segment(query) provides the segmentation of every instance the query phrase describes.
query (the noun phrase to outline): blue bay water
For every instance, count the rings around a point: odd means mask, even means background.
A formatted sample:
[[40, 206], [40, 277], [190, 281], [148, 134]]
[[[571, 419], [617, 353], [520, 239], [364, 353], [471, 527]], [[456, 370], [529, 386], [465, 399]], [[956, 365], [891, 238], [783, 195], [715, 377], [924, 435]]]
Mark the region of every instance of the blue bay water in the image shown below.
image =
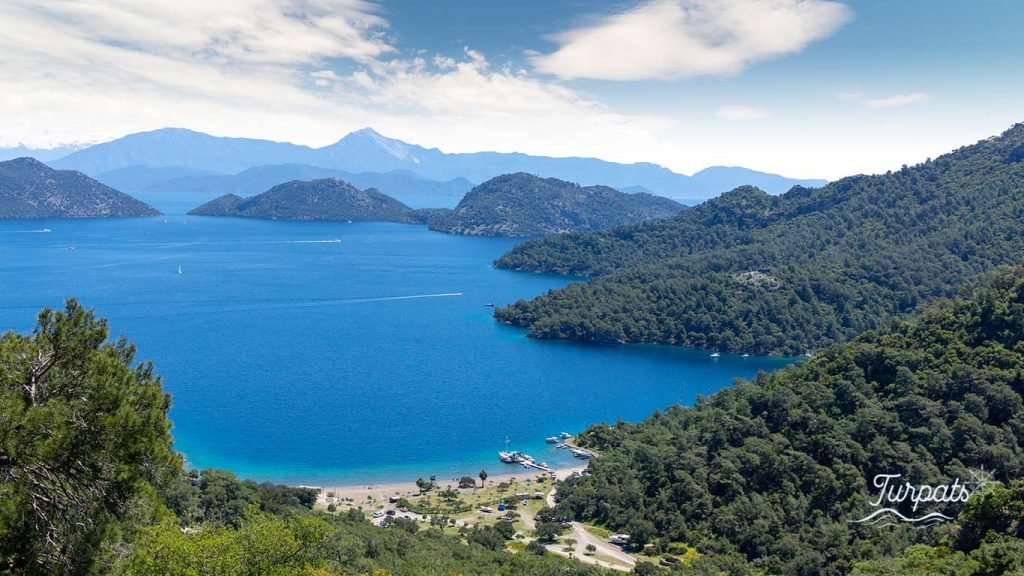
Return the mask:
[[530, 340], [523, 331], [494, 323], [486, 303], [505, 304], [566, 285], [567, 278], [495, 270], [490, 264], [517, 241], [444, 235], [419, 226], [383, 223], [307, 223], [189, 217], [177, 214], [163, 218], [90, 220], [0, 221], [0, 330], [30, 331], [40, 307], [58, 307], [71, 295], [110, 320], [112, 335], [125, 335], [139, 346], [139, 357], [153, 360], [172, 399], [175, 443], [193, 466], [228, 468], [246, 478], [312, 484], [407, 480], [436, 473], [441, 478], [516, 470], [495, 458], [505, 442], [555, 466], [576, 463], [571, 456], [544, 443], [544, 437], [583, 429], [590, 422], [636, 421], [667, 405], [710, 394], [734, 380], [784, 365], [788, 360], [724, 356], [714, 360], [705, 352], [657, 346], [610, 347]]

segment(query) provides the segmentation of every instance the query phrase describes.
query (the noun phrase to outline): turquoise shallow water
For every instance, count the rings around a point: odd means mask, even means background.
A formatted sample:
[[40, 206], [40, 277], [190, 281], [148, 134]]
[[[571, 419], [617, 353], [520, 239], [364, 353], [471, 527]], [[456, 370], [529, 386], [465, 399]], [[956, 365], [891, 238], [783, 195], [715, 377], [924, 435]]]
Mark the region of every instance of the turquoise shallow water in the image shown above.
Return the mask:
[[571, 456], [544, 443], [544, 438], [562, 431], [575, 432], [590, 422], [640, 419], [668, 404], [691, 401], [760, 370], [783, 366], [788, 360], [729, 357], [711, 359], [706, 352], [655, 346], [609, 347], [529, 340], [521, 330], [495, 324], [485, 303], [503, 304], [565, 285], [566, 278], [494, 270], [490, 262], [515, 244], [514, 240], [458, 237], [431, 232], [420, 226], [380, 223], [304, 223], [186, 217], [179, 214], [161, 218], [106, 220], [0, 221], [0, 330], [29, 331], [41, 306], [58, 306], [71, 295], [109, 319], [113, 334], [124, 334], [139, 345], [140, 357], [152, 359], [172, 396], [175, 443], [194, 466], [228, 468], [247, 478], [311, 484], [408, 479], [433, 474], [445, 478], [486, 469], [493, 474], [513, 469], [495, 459], [507, 436], [512, 446], [556, 466], [574, 462]]

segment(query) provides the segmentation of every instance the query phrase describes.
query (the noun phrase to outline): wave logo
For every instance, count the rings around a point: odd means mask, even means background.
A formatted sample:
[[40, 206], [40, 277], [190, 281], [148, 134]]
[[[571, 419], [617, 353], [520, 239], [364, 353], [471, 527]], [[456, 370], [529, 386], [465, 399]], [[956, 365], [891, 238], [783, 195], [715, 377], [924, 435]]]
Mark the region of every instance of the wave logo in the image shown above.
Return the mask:
[[[931, 485], [914, 485], [909, 482], [900, 482], [901, 474], [879, 474], [874, 477], [873, 486], [879, 490], [878, 497], [870, 504], [877, 509], [866, 516], [851, 523], [881, 527], [894, 526], [902, 523], [915, 525], [918, 529], [953, 520], [953, 518], [940, 512], [932, 512], [916, 516], [919, 507], [925, 503], [948, 504], [965, 502], [973, 495], [984, 489], [990, 482], [993, 474], [983, 471], [972, 472], [972, 480], [963, 482], [957, 477], [951, 484]], [[896, 507], [907, 507], [903, 504], [909, 502], [912, 513], [909, 517], [900, 512]]]

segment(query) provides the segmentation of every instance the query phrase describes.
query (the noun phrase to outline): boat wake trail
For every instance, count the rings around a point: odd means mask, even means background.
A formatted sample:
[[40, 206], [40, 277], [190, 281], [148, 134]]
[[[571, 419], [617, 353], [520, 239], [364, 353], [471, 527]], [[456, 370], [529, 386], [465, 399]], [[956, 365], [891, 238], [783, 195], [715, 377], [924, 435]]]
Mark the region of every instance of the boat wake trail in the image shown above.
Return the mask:
[[273, 243], [300, 244], [308, 244], [331, 243], [340, 243], [343, 241], [340, 239], [327, 239], [325, 240], [292, 240], [276, 242], [270, 242]]
[[[134, 302], [101, 303], [103, 308], [131, 308], [135, 307], [150, 308], [157, 306], [179, 305], [198, 306], [205, 308], [203, 314], [213, 314], [252, 311], [319, 307], [421, 299], [463, 297], [464, 292], [448, 292], [425, 294], [342, 299], [332, 298], [325, 298], [301, 300], [279, 299], [259, 299], [246, 301], [213, 299], [207, 300], [140, 301]], [[0, 310], [21, 309], [36, 309], [40, 306], [0, 306]], [[147, 315], [140, 317], [160, 317], [161, 315]]]
[[465, 295], [461, 292], [454, 292], [452, 293], [443, 293], [416, 295], [400, 296], [382, 297], [358, 299], [343, 301], [338, 303], [353, 303], [372, 302], [387, 301], [402, 300], [426, 298], [456, 297]]
[[10, 230], [0, 231], [4, 233], [50, 233], [52, 229], [46, 228], [41, 229], [21, 230]]
[[253, 309], [263, 309], [302, 308], [359, 304], [437, 298], [441, 298], [458, 297], [463, 296], [463, 292], [453, 292], [449, 293], [441, 293], [395, 296], [372, 297], [345, 299], [322, 299], [294, 302], [270, 303], [253, 307]]

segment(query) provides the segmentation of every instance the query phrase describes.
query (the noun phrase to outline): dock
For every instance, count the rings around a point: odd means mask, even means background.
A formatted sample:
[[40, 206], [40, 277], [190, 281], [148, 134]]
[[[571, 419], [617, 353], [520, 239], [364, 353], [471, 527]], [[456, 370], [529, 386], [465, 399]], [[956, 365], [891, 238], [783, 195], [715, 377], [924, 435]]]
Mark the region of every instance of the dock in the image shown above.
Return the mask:
[[543, 464], [539, 464], [531, 460], [527, 461], [520, 462], [524, 468], [528, 469], [533, 468], [541, 471], [550, 473], [552, 471], [550, 467]]

